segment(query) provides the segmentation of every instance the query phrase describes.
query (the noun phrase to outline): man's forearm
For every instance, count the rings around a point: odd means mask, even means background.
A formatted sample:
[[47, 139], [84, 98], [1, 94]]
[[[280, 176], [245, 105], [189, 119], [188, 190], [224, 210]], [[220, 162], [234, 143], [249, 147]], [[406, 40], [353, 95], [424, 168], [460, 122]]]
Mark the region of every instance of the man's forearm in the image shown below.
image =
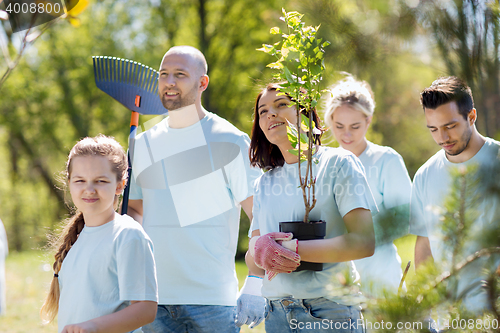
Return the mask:
[[142, 215], [139, 213], [134, 209], [129, 206], [127, 210], [127, 215], [131, 216], [131, 217], [142, 225], [143, 219]]
[[430, 244], [428, 237], [421, 236], [417, 236], [417, 239], [415, 245], [415, 266], [417, 270], [422, 264], [423, 264], [430, 260], [434, 261], [433, 260]]

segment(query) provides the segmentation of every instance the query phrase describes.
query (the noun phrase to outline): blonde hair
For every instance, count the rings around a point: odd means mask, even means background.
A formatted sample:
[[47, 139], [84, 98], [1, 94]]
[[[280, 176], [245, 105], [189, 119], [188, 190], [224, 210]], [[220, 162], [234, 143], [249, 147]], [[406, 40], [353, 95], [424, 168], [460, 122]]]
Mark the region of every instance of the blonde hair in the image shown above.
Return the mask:
[[[84, 218], [82, 212], [77, 211], [74, 215], [65, 221], [65, 225], [59, 236], [51, 241], [53, 248], [58, 249], [54, 255], [55, 261], [53, 265], [54, 275], [50, 287], [49, 293], [41, 309], [40, 314], [41, 318], [46, 322], [51, 322], [56, 316], [58, 312], [58, 306], [60, 293], [58, 277], [63, 261], [73, 245], [76, 241], [85, 224]], [[107, 157], [111, 164], [111, 169], [116, 176], [118, 182], [126, 180], [127, 176], [128, 163], [126, 155], [122, 147], [114, 138], [101, 135], [92, 138], [87, 137], [79, 141], [71, 150], [69, 154], [64, 174], [65, 184], [69, 180], [71, 172], [72, 161], [74, 157], [87, 156], [100, 156]], [[114, 201], [117, 202], [117, 196]]]
[[370, 85], [364, 81], [357, 81], [350, 73], [346, 78], [337, 82], [328, 89], [331, 95], [327, 98], [326, 105], [326, 110], [324, 118], [325, 123], [328, 127], [332, 127], [332, 122], [333, 114], [337, 108], [343, 105], [347, 105], [356, 110], [358, 110], [368, 117], [372, 116], [375, 108], [375, 104], [372, 91]]

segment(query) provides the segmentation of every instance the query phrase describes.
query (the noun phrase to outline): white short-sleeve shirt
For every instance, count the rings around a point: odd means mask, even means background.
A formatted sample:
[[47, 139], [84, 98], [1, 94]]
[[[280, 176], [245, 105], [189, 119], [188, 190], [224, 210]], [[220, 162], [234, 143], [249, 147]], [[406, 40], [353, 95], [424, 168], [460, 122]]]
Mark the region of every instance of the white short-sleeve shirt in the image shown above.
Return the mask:
[[392, 148], [378, 145], [368, 141], [366, 149], [362, 153], [359, 158], [364, 167], [370, 188], [380, 213], [374, 217], [374, 225], [377, 242], [375, 252], [373, 256], [354, 261], [356, 268], [360, 274], [362, 288], [374, 294], [381, 294], [382, 288], [397, 292], [402, 276], [401, 259], [398, 254], [396, 246], [390, 241], [384, 240], [382, 236], [388, 230], [382, 230], [387, 224], [381, 223], [380, 219], [385, 217], [384, 212], [389, 209], [398, 208], [397, 212], [403, 213], [395, 219], [398, 225], [393, 228], [408, 232], [408, 214], [411, 192], [411, 181], [402, 157]]
[[248, 152], [250, 140], [248, 136], [224, 119], [208, 111], [206, 116], [194, 125], [179, 129], [169, 127], [167, 118], [136, 138], [131, 186], [130, 199], [143, 199], [143, 226], [155, 245], [155, 256], [157, 268], [160, 304], [189, 304], [235, 306], [238, 286], [235, 270], [235, 259], [239, 230], [241, 202], [253, 195], [253, 183], [262, 173], [259, 169], [250, 167]]
[[[447, 159], [444, 150], [440, 150], [425, 163], [417, 172], [414, 178], [411, 200], [410, 227], [410, 233], [420, 236], [428, 237], [433, 258], [439, 263], [443, 270], [448, 270], [451, 263], [451, 250], [444, 248], [443, 236], [440, 221], [444, 211], [444, 203], [450, 194], [452, 186], [451, 171], [466, 167], [487, 167], [499, 162], [499, 156], [500, 142], [486, 137], [486, 141], [476, 155], [464, 163], [452, 163]], [[464, 253], [460, 254], [462, 258], [467, 255], [471, 254], [482, 248], [481, 244], [475, 241], [475, 237], [491, 224], [495, 222], [495, 218], [500, 216], [500, 204], [498, 198], [487, 196], [483, 196], [476, 207], [479, 214], [471, 229], [468, 242], [463, 246]], [[469, 265], [462, 271], [458, 280], [452, 291], [453, 295], [458, 298], [464, 297], [468, 293], [476, 294], [485, 293], [480, 289], [481, 281], [485, 277], [482, 273], [481, 265], [485, 263], [480, 260]], [[486, 306], [475, 300], [474, 304], [465, 304], [470, 311]], [[483, 303], [487, 300], [483, 298]]]
[[[374, 215], [377, 209], [365, 177], [363, 166], [355, 155], [348, 151], [340, 148], [319, 147], [315, 155], [318, 161], [317, 165], [313, 162], [313, 172], [316, 177], [316, 206], [310, 213], [310, 221], [323, 221], [327, 222], [325, 238], [333, 238], [347, 233], [342, 216], [357, 208], [370, 209]], [[278, 167], [266, 173], [258, 180], [254, 197], [253, 218], [250, 232], [259, 229], [261, 235], [272, 232], [279, 231], [279, 222], [296, 221], [302, 221], [305, 213], [302, 191], [299, 187], [298, 165], [285, 163], [282, 167]], [[349, 304], [353, 301], [349, 298], [335, 296], [331, 294], [341, 289], [337, 277], [338, 272], [343, 275], [346, 271], [354, 281], [357, 277], [357, 273], [351, 261], [340, 263], [325, 263], [323, 271], [307, 271], [293, 272], [289, 274], [279, 274], [272, 280], [264, 279], [262, 293], [266, 298], [275, 299], [291, 296], [302, 299], [326, 297], [342, 304]], [[302, 172], [305, 172], [305, 161], [303, 163]]]
[[65, 325], [78, 323], [116, 312], [128, 306], [130, 301], [158, 301], [155, 267], [152, 242], [139, 224], [127, 215], [115, 214], [115, 220], [96, 227], [84, 227], [77, 240], [68, 253], [63, 262], [59, 274], [60, 295], [59, 304], [58, 324], [59, 332], [63, 329]]

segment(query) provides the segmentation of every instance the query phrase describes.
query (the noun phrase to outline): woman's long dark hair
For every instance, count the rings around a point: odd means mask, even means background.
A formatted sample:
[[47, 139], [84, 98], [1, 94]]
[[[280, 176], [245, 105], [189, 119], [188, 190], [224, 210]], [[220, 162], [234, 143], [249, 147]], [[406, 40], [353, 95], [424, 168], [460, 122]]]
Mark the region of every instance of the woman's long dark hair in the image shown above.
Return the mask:
[[[278, 166], [283, 166], [285, 161], [280, 149], [275, 145], [269, 142], [259, 125], [259, 116], [258, 112], [259, 102], [263, 94], [268, 91], [279, 91], [280, 85], [279, 83], [270, 83], [257, 96], [254, 109], [254, 119], [251, 136], [251, 140], [249, 152], [249, 156], [251, 164], [265, 170], [270, 170]], [[321, 121], [317, 114], [316, 109], [312, 109], [311, 113], [317, 129], [321, 131], [321, 134], [313, 134], [314, 138], [314, 142], [317, 146], [321, 144], [320, 138], [323, 132], [321, 125]], [[301, 113], [305, 114], [304, 106], [298, 105], [296, 106], [301, 108]], [[289, 94], [285, 95], [293, 101]]]

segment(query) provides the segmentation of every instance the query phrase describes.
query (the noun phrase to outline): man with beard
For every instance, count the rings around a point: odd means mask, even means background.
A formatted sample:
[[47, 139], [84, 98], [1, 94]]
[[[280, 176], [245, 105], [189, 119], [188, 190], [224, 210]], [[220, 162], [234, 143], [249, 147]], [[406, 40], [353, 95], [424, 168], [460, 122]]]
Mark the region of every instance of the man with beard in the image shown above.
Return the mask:
[[[451, 250], [443, 248], [444, 243], [440, 223], [444, 210], [444, 203], [450, 193], [452, 185], [452, 169], [467, 170], [471, 167], [484, 168], [498, 162], [499, 142], [481, 135], [477, 130], [475, 125], [477, 114], [473, 101], [471, 89], [458, 77], [440, 77], [421, 93], [421, 101], [425, 114], [427, 125], [434, 140], [442, 148], [418, 170], [414, 178], [411, 203], [410, 233], [417, 235], [415, 250], [415, 264], [417, 268], [423, 263], [429, 260], [436, 260], [444, 270], [451, 269], [445, 265], [451, 264]], [[456, 300], [461, 300], [465, 310], [478, 314], [483, 312], [489, 308], [487, 292], [483, 285], [485, 278], [482, 268], [496, 269], [497, 262], [492, 266], [483, 260], [477, 260], [459, 273], [459, 278], [449, 285], [450, 294]], [[477, 207], [478, 217], [474, 221], [467, 236], [467, 240], [463, 247], [465, 253], [460, 253], [460, 260], [482, 248], [479, 239], [481, 234], [491, 226], [499, 206], [495, 199], [483, 195], [478, 197]], [[474, 191], [480, 195], [477, 187]]]
[[260, 295], [261, 278], [248, 276], [237, 301], [238, 283], [236, 276], [234, 259], [236, 251], [241, 207], [252, 220], [253, 182], [262, 172], [250, 167], [248, 153], [250, 138], [227, 121], [203, 108], [201, 104], [201, 94], [208, 87], [207, 65], [204, 55], [198, 50], [189, 46], [176, 46], [167, 51], [160, 65], [158, 88], [163, 105], [169, 112], [168, 117], [150, 129], [138, 135], [135, 139], [133, 169], [130, 192], [129, 214], [141, 223], [153, 242], [158, 282], [159, 299], [157, 316], [154, 322], [142, 328], [145, 333], [174, 332], [238, 332], [242, 324], [256, 325], [263, 320], [265, 301]]

